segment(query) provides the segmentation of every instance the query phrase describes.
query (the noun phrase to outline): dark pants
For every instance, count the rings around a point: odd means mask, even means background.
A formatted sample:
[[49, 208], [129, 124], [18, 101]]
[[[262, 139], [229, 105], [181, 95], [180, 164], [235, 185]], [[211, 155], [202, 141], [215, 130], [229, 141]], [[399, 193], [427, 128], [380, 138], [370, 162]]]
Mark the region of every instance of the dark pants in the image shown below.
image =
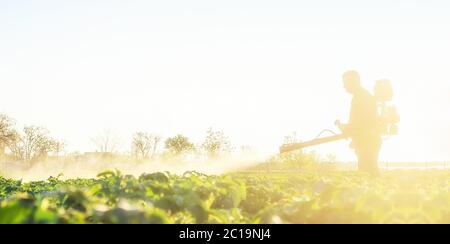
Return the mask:
[[368, 173], [372, 175], [378, 175], [379, 173], [378, 162], [379, 154], [381, 147], [381, 139], [377, 138], [366, 138], [363, 140], [358, 140], [354, 141], [354, 146], [355, 150], [358, 160], [358, 169], [359, 171]]

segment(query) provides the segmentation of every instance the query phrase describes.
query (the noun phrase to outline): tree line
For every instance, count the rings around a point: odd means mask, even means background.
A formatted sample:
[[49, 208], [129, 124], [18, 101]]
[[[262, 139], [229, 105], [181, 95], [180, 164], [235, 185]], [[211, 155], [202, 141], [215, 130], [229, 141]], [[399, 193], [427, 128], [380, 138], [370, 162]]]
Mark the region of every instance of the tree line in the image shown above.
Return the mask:
[[49, 132], [46, 128], [38, 126], [26, 126], [19, 130], [15, 129], [15, 120], [4, 114], [0, 114], [0, 156], [5, 157], [5, 156], [14, 160], [35, 161], [43, 159], [47, 157], [51, 154], [58, 156], [65, 148], [65, 141], [54, 139], [49, 134]]
[[[209, 128], [203, 141], [198, 144], [193, 143], [189, 138], [181, 134], [164, 139], [156, 134], [144, 131], [138, 131], [133, 134], [130, 147], [130, 153], [136, 160], [142, 160], [153, 159], [158, 156], [182, 157], [189, 154], [200, 154], [205, 156], [209, 159], [216, 159], [232, 152], [233, 148], [228, 138], [224, 135], [223, 131], [215, 131], [211, 128]], [[0, 114], [0, 158], [21, 161], [33, 162], [46, 159], [50, 156], [58, 157], [63, 156], [67, 145], [65, 141], [56, 139], [51, 136], [49, 130], [40, 126], [25, 126], [21, 129], [17, 129], [15, 120], [4, 114]], [[117, 140], [108, 130], [94, 138], [92, 140], [96, 148], [96, 152], [113, 154], [117, 152]], [[162, 152], [158, 149], [165, 148]]]

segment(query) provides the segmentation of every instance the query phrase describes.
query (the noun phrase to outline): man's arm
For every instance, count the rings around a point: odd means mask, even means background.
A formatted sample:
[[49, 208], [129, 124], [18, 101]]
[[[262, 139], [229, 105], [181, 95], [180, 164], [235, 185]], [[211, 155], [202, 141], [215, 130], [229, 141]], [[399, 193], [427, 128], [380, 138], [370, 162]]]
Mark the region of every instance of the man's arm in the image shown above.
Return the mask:
[[355, 114], [356, 110], [355, 103], [355, 99], [353, 99], [351, 105], [348, 122], [346, 124], [341, 122], [340, 120], [335, 121], [335, 125], [339, 128], [344, 135], [350, 136], [355, 123]]

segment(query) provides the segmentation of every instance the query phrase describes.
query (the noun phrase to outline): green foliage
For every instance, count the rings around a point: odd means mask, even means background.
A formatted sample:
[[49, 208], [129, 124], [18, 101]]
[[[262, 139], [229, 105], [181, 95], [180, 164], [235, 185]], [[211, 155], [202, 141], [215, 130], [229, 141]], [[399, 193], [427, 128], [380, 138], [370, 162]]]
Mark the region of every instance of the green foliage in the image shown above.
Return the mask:
[[270, 158], [266, 164], [268, 166], [272, 169], [295, 170], [301, 170], [306, 168], [310, 168], [314, 167], [318, 164], [318, 160], [316, 154], [312, 153], [305, 153], [301, 151], [295, 151], [293, 152], [285, 153], [273, 156], [274, 157]]
[[450, 223], [450, 195], [448, 190], [450, 175], [449, 171], [397, 171], [387, 172], [380, 178], [371, 178], [366, 175], [352, 172], [268, 173], [237, 173], [218, 176], [201, 174], [197, 172], [187, 172], [182, 175], [176, 175], [165, 172], [146, 174], [137, 177], [125, 175], [118, 171], [104, 171], [95, 179], [84, 179], [62, 180], [58, 177], [52, 177], [45, 181], [25, 183], [0, 177], [0, 223], [156, 223], [334, 223]]
[[178, 135], [166, 139], [165, 143], [165, 147], [168, 151], [171, 154], [175, 156], [179, 156], [183, 154], [184, 153], [194, 150], [195, 148], [194, 144], [190, 142], [188, 138], [182, 135], [178, 134]]

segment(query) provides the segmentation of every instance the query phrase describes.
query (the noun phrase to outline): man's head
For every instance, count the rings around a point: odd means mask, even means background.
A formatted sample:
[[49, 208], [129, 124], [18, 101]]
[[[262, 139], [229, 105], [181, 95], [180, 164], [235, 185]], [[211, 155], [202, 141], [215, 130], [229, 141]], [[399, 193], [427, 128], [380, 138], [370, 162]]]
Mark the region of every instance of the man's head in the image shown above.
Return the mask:
[[357, 71], [348, 71], [343, 74], [343, 81], [344, 87], [348, 93], [352, 94], [359, 89], [360, 89], [361, 85], [360, 84], [360, 77]]

